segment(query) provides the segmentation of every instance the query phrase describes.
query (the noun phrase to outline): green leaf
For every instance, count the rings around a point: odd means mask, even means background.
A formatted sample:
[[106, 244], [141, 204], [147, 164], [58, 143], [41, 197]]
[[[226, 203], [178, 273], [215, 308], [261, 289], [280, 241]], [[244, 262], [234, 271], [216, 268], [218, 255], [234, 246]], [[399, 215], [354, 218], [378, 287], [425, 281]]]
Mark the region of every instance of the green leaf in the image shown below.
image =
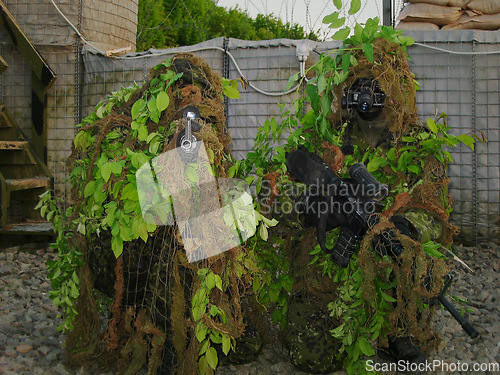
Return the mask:
[[324, 116], [321, 120], [320, 125], [320, 131], [321, 135], [325, 135], [328, 129], [329, 125], [328, 121]]
[[223, 291], [223, 289], [222, 280], [220, 276], [216, 274], [214, 274], [215, 276], [215, 285], [219, 290]]
[[120, 137], [120, 134], [117, 132], [116, 132], [112, 131], [114, 132], [109, 132], [106, 136], [107, 139], [112, 140], [116, 139]]
[[326, 117], [331, 111], [331, 101], [328, 95], [323, 95], [320, 100], [321, 102], [321, 108], [323, 112], [324, 117]]
[[279, 221], [273, 218], [271, 220], [263, 216], [262, 215], [262, 220], [268, 227], [272, 227], [276, 226], [279, 222]]
[[327, 85], [327, 80], [325, 76], [326, 75], [321, 74], [318, 78], [317, 88], [318, 92], [318, 94], [320, 94], [326, 89]]
[[351, 54], [349, 53], [347, 53], [342, 56], [342, 70], [347, 72], [350, 66], [350, 61]]
[[160, 75], [160, 79], [165, 82], [170, 80], [175, 74], [174, 71], [169, 70], [166, 74], [162, 74]]
[[391, 148], [387, 153], [387, 158], [392, 161], [394, 161], [396, 158], [395, 148]]
[[131, 110], [132, 119], [134, 120], [138, 118], [140, 114], [143, 110], [146, 104], [144, 99], [140, 99], [136, 101], [132, 107]]
[[219, 310], [217, 306], [213, 305], [211, 305], [210, 308], [210, 314], [213, 318], [214, 317], [219, 313]]
[[334, 29], [339, 28], [343, 26], [345, 22], [345, 17], [342, 17], [332, 22], [328, 27]]
[[222, 340], [221, 333], [213, 330], [212, 331], [210, 334], [210, 339], [213, 343], [217, 344], [221, 344], [222, 342]]
[[148, 133], [147, 127], [145, 125], [141, 125], [138, 129], [138, 138], [139, 140], [144, 142], [147, 141]]
[[161, 117], [161, 112], [159, 110], [155, 110], [150, 112], [150, 119], [157, 124], [159, 123], [160, 115]]
[[440, 252], [436, 250], [441, 248], [441, 244], [437, 243], [434, 243], [433, 241], [429, 241], [423, 244], [423, 248], [425, 252], [426, 253], [431, 256], [442, 259], [446, 257]]
[[74, 283], [70, 283], [70, 296], [75, 299], [78, 298], [79, 295], [79, 291], [77, 287]]
[[103, 118], [105, 115], [105, 109], [106, 109], [104, 105], [100, 105], [102, 106], [98, 106], [98, 108], [96, 110], [96, 114], [99, 118]]
[[158, 109], [155, 97], [151, 97], [148, 102], [147, 105], [148, 108], [150, 112], [156, 112]]
[[358, 341], [359, 349], [360, 347], [361, 352], [367, 356], [371, 356], [375, 355], [375, 351], [372, 347], [370, 343], [366, 337], [360, 337]]
[[474, 150], [474, 146], [475, 140], [472, 136], [465, 134], [461, 134], [463, 135], [458, 135], [456, 138], [461, 142], [467, 146], [468, 146], [473, 150]]
[[430, 130], [435, 134], [439, 133], [438, 132], [438, 128], [437, 125], [433, 119], [432, 118], [428, 118], [427, 121], [427, 125]]
[[77, 229], [78, 232], [84, 235], [86, 234], [86, 228], [84, 224], [83, 223], [79, 223]]
[[203, 342], [203, 341], [207, 335], [208, 330], [207, 326], [206, 328], [202, 322], [198, 322], [197, 326], [196, 324], [195, 335], [196, 337], [200, 343]]
[[308, 94], [310, 101], [312, 109], [313, 108], [314, 112], [309, 111], [305, 118], [302, 120], [306, 122], [306, 118], [312, 120], [315, 122], [315, 112], [319, 112], [320, 108], [320, 97], [318, 94], [316, 85], [308, 84], [307, 89], [306, 87], [307, 96]]
[[218, 362], [218, 359], [216, 349], [212, 347], [207, 348], [206, 357], [208, 363], [211, 368], [215, 370], [217, 366]]
[[157, 96], [156, 99], [156, 103], [157, 107], [160, 112], [164, 111], [168, 107], [170, 103], [170, 99], [168, 94], [164, 91], [160, 91]]
[[419, 174], [421, 173], [421, 168], [417, 165], [408, 165], [407, 168], [409, 171], [413, 173], [418, 175]]
[[371, 160], [370, 161], [367, 166], [367, 170], [370, 172], [373, 172], [377, 170], [381, 167], [388, 165], [388, 161], [385, 158], [381, 157], [376, 157]]
[[333, 40], [345, 40], [349, 35], [351, 30], [349, 27], [345, 27], [335, 32], [332, 37]]
[[351, 44], [361, 44], [362, 42], [363, 28], [359, 23], [356, 23], [355, 27], [354, 25], [354, 33], [351, 39], [353, 43]]
[[366, 43], [362, 45], [362, 50], [369, 61], [372, 62], [374, 61], [374, 54], [373, 45], [370, 43]]
[[112, 164], [111, 162], [111, 171], [116, 175], [122, 174], [121, 173], [123, 168], [121, 163], [117, 162], [113, 162]]
[[362, 38], [364, 42], [371, 42], [378, 28], [378, 26], [379, 20], [377, 16], [375, 19], [369, 18], [366, 22], [365, 26], [362, 33]]
[[391, 296], [382, 291], [380, 291], [380, 293], [383, 299], [388, 302], [397, 302], [397, 300]]
[[353, 15], [357, 13], [360, 10], [361, 6], [361, 0], [351, 0], [351, 3], [350, 8], [348, 12], [349, 15]]
[[415, 41], [414, 40], [412, 37], [408, 36], [400, 35], [398, 38], [399, 42], [404, 46], [409, 46], [413, 45]]
[[328, 24], [333, 22], [337, 20], [338, 20], [339, 14], [339, 12], [335, 12], [333, 13], [328, 15], [324, 17], [322, 22], [325, 24]]
[[223, 88], [223, 94], [227, 97], [231, 99], [237, 99], [241, 98], [241, 95], [237, 88], [231, 85], [228, 85]]
[[267, 241], [268, 237], [268, 231], [264, 223], [261, 223], [259, 227], [259, 234], [261, 238], [265, 241]]
[[141, 239], [146, 243], [148, 239], [149, 235], [148, 236], [147, 226], [146, 222], [142, 219], [141, 219], [138, 225], [138, 234]]
[[103, 164], [100, 168], [101, 175], [105, 182], [108, 182], [112, 172], [112, 167], [110, 162]]
[[209, 374], [208, 373], [209, 370], [207, 358], [206, 354], [201, 357], [200, 358], [198, 363], [199, 367], [199, 371], [201, 375]]
[[206, 280], [207, 289], [210, 290], [214, 288], [215, 286], [215, 275], [213, 272], [209, 272], [211, 273], [208, 273], [205, 280]]
[[230, 348], [230, 337], [225, 334], [223, 334], [222, 337], [222, 349], [224, 354], [227, 355], [228, 355]]
[[84, 197], [87, 198], [94, 194], [96, 185], [96, 181], [95, 180], [91, 180], [85, 187], [84, 192]]
[[169, 68], [167, 67], [169, 67], [171, 63], [171, 59], [167, 59], [167, 60], [159, 64], [154, 67], [154, 70], [158, 70], [163, 67]]
[[299, 73], [295, 73], [297, 74], [292, 75], [289, 79], [286, 87], [285, 90], [286, 91], [290, 90], [294, 84], [298, 81], [300, 76]]
[[335, 71], [334, 76], [334, 83], [335, 85], [339, 85], [345, 81], [348, 78], [349, 74], [349, 70], [343, 70], [339, 75], [338, 71]]
[[112, 250], [116, 258], [117, 258], [122, 254], [123, 250], [123, 240], [118, 236], [113, 236], [111, 243]]
[[334, 6], [338, 9], [340, 10], [342, 6], [342, 0], [333, 0]]

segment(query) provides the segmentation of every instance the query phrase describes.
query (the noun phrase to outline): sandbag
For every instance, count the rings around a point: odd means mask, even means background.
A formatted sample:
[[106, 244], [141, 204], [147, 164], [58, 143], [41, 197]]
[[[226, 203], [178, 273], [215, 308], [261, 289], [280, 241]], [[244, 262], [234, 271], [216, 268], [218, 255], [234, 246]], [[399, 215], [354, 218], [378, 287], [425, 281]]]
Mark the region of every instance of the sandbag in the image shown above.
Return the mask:
[[460, 7], [448, 7], [436, 5], [420, 3], [414, 4], [410, 3], [407, 4], [398, 17], [398, 21], [413, 22], [429, 22], [437, 25], [442, 26], [454, 23], [458, 21], [464, 12]]
[[473, 0], [468, 3], [467, 8], [481, 13], [484, 14], [493, 14], [500, 13], [500, 0]]
[[465, 13], [457, 22], [443, 27], [443, 30], [462, 30], [467, 29], [490, 30], [496, 30], [500, 29], [500, 14], [487, 14], [475, 16], [471, 16]]
[[407, 2], [414, 3], [423, 3], [441, 6], [447, 6], [465, 8], [467, 5], [471, 0], [410, 0]]
[[397, 30], [438, 30], [441, 28], [440, 27], [433, 23], [427, 22], [400, 22], [396, 27]]

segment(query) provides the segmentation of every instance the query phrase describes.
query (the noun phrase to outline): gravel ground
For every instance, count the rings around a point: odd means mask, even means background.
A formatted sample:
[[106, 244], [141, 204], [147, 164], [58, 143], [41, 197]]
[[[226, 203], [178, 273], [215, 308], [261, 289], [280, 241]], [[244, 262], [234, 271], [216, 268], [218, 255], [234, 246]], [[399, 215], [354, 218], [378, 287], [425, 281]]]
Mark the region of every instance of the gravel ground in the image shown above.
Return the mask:
[[[64, 364], [63, 336], [58, 333], [56, 329], [60, 322], [57, 309], [52, 303], [48, 293], [50, 286], [46, 278], [46, 261], [52, 259], [54, 255], [51, 249], [38, 249], [32, 245], [21, 246], [0, 250], [0, 374], [64, 375], [69, 374], [103, 374], [98, 370], [69, 370]], [[435, 323], [442, 338], [441, 350], [430, 354], [429, 361], [441, 360], [450, 371], [432, 371], [428, 373], [445, 374], [449, 373], [478, 374], [500, 374], [498, 367], [487, 370], [486, 366], [500, 363], [500, 335], [499, 290], [500, 249], [497, 245], [483, 246], [476, 248], [455, 247], [459, 255], [474, 271], [471, 273], [454, 261], [452, 264], [459, 277], [450, 289], [451, 294], [468, 300], [474, 311], [469, 315], [469, 319], [481, 335], [472, 341], [462, 330], [460, 326], [446, 311], [438, 312]], [[294, 375], [305, 374], [295, 369], [289, 362], [285, 350], [277, 345], [265, 347], [257, 360], [249, 364], [238, 366], [229, 366], [218, 369], [217, 375]], [[465, 363], [469, 366], [468, 371], [453, 371], [455, 365], [459, 365], [461, 370], [465, 369]], [[381, 365], [385, 362], [375, 357], [372, 362]], [[483, 368], [473, 371], [474, 364], [482, 364]]]

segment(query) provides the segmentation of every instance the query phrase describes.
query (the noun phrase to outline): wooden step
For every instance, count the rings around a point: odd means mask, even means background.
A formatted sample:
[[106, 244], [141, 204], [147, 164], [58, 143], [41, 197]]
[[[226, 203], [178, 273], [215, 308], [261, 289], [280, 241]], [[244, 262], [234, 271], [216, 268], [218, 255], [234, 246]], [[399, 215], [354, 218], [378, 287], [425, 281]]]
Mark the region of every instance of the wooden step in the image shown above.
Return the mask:
[[2, 115], [1, 109], [0, 111], [0, 128], [12, 128], [12, 126], [10, 122], [5, 115]]
[[50, 188], [50, 177], [35, 177], [33, 178], [9, 179], [5, 180], [7, 187], [8, 191], [14, 191], [31, 189], [43, 187]]
[[24, 150], [28, 143], [29, 142], [23, 141], [0, 141], [0, 150]]
[[4, 234], [15, 235], [54, 235], [54, 229], [52, 223], [48, 222], [26, 222], [28, 223], [11, 224], [6, 227], [2, 228], [0, 226], [0, 235]]
[[12, 125], [11, 127], [10, 124], [5, 121], [1, 116], [0, 118], [0, 129], [12, 129]]
[[0, 123], [0, 139], [4, 141], [15, 141], [22, 140], [22, 139], [13, 127], [2, 127]]

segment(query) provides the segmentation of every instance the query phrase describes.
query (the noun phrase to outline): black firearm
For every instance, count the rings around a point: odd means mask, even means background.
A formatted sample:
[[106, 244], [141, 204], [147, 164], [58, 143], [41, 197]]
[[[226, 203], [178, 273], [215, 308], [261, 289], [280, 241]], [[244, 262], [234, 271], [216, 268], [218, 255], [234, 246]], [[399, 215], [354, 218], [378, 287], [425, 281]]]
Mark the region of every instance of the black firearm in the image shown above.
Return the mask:
[[[388, 187], [380, 183], [370, 174], [362, 163], [355, 164], [349, 169], [350, 179], [343, 179], [337, 176], [328, 165], [318, 156], [301, 147], [287, 155], [287, 168], [291, 175], [298, 181], [307, 184], [308, 188], [300, 205], [300, 213], [305, 215], [306, 225], [316, 226], [318, 242], [325, 253], [331, 254], [333, 261], [342, 267], [347, 267], [354, 251], [370, 227], [375, 225], [379, 220], [378, 213], [382, 207], [379, 202], [388, 195]], [[326, 231], [337, 227], [341, 228], [337, 243], [331, 250], [325, 246]]]
[[[287, 154], [287, 168], [291, 175], [298, 181], [306, 184], [308, 188], [299, 202], [299, 213], [305, 216], [306, 225], [315, 226], [317, 230], [317, 240], [324, 252], [331, 255], [331, 259], [341, 267], [347, 267], [354, 252], [365, 235], [368, 229], [380, 222], [379, 214], [383, 206], [380, 201], [387, 197], [389, 191], [387, 185], [382, 184], [375, 179], [362, 163], [354, 164], [349, 170], [350, 178], [343, 179], [336, 175], [330, 167], [317, 155], [309, 152], [306, 148], [302, 147]], [[379, 252], [389, 255], [397, 262], [404, 249], [391, 228], [377, 236]], [[436, 298], [451, 314], [455, 318], [470, 337], [474, 338], [479, 335], [472, 325], [457, 311], [444, 295], [451, 283], [451, 276], [447, 275], [443, 289]], [[395, 215], [391, 220], [397, 229], [406, 235], [411, 235], [415, 230], [414, 226], [405, 218]], [[334, 247], [330, 249], [325, 246], [326, 232], [340, 226], [340, 235]], [[424, 285], [428, 288], [430, 284], [429, 277]]]

